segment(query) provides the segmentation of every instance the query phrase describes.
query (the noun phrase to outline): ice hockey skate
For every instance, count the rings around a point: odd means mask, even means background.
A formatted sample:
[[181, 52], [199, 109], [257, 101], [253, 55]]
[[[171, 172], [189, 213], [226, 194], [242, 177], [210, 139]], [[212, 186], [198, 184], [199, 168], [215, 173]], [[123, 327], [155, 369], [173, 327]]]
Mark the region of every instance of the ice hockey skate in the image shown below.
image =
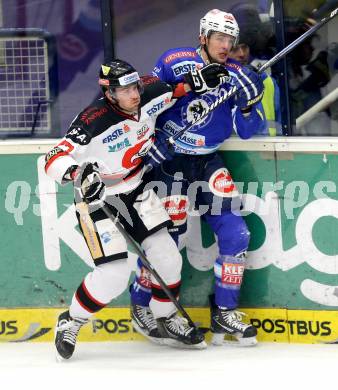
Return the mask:
[[157, 321], [158, 330], [160, 334], [163, 338], [163, 344], [167, 345], [171, 347], [179, 348], [198, 349], [204, 349], [208, 346], [204, 340], [204, 335], [202, 331], [195, 327], [190, 326], [187, 319], [179, 316], [176, 313], [171, 316], [167, 318], [158, 318]]
[[210, 329], [213, 334], [211, 342], [214, 345], [219, 345], [228, 344], [240, 346], [253, 346], [257, 344], [256, 334], [257, 336], [257, 330], [253, 325], [242, 322], [242, 317], [246, 314], [235, 310], [226, 310], [217, 306], [213, 303], [211, 297], [211, 327]]
[[74, 319], [70, 317], [69, 310], [60, 314], [58, 318], [55, 330], [55, 338], [56, 356], [59, 361], [70, 359], [74, 353], [77, 336], [79, 331], [82, 326], [88, 322], [88, 320], [82, 319]]
[[142, 335], [152, 342], [156, 344], [163, 344], [163, 339], [159, 332], [157, 327], [157, 323], [149, 307], [140, 306], [135, 304], [136, 305], [131, 305], [131, 316], [132, 324], [135, 330]]

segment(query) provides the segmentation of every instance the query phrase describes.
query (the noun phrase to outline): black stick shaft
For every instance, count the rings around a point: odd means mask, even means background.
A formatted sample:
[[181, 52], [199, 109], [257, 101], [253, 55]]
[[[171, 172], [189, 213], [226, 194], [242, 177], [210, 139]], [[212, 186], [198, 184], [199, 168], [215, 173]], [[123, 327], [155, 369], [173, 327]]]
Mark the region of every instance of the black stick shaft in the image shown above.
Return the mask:
[[338, 8], [337, 8], [331, 12], [328, 16], [323, 18], [320, 22], [313, 26], [307, 31], [302, 34], [302, 35], [292, 42], [278, 53], [272, 58], [262, 65], [258, 72], [260, 73], [264, 71], [273, 65], [293, 50], [301, 43], [306, 39], [312, 35], [325, 24], [335, 17], [336, 16], [338, 12]]

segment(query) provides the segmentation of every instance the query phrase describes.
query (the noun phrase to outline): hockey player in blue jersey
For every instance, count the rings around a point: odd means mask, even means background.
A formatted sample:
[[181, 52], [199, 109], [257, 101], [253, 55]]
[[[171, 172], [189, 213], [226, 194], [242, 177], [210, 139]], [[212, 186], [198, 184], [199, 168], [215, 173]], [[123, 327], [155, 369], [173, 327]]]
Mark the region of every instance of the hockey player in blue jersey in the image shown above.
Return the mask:
[[[232, 335], [240, 345], [256, 345], [256, 328], [243, 322], [241, 313], [237, 311], [247, 249], [249, 244], [250, 233], [239, 211], [240, 207], [239, 194], [230, 175], [217, 151], [223, 142], [235, 132], [243, 139], [247, 139], [266, 126], [264, 115], [257, 104], [262, 98], [264, 87], [258, 74], [235, 61], [228, 58], [228, 54], [238, 41], [239, 28], [233, 15], [216, 9], [208, 12], [200, 21], [200, 44], [197, 48], [191, 47], [184, 47], [168, 50], [158, 59], [153, 73], [166, 82], [177, 83], [188, 78], [190, 83], [195, 83], [194, 92], [190, 92], [174, 106], [159, 116], [156, 125], [160, 130], [162, 135], [155, 143], [158, 149], [163, 150], [163, 162], [152, 158], [150, 152], [148, 163], [153, 166], [156, 179], [169, 183], [175, 175], [182, 174], [184, 188], [195, 182], [204, 183], [203, 188], [199, 188], [195, 201], [195, 208], [208, 206], [208, 211], [202, 216], [216, 235], [219, 249], [219, 255], [214, 266], [215, 281], [214, 294], [210, 297], [211, 307], [211, 328], [214, 344], [223, 344], [225, 334]], [[147, 272], [139, 261], [135, 280], [131, 287], [131, 315], [134, 328], [154, 342], [164, 343], [157, 331], [148, 303], [150, 299], [152, 286]], [[174, 153], [166, 153], [165, 140], [182, 129], [221, 95], [230, 89], [234, 84], [239, 89], [235, 96], [226, 101], [205, 118], [183, 134], [174, 144]], [[224, 65], [226, 75], [219, 86], [200, 95], [198, 85], [202, 93], [206, 91], [205, 81], [200, 78], [200, 69], [212, 63]], [[181, 209], [186, 203], [186, 194], [180, 192], [181, 200], [172, 201], [175, 196], [165, 198], [165, 205], [171, 214], [175, 204], [173, 238], [178, 241], [178, 234], [183, 232], [186, 213]]]

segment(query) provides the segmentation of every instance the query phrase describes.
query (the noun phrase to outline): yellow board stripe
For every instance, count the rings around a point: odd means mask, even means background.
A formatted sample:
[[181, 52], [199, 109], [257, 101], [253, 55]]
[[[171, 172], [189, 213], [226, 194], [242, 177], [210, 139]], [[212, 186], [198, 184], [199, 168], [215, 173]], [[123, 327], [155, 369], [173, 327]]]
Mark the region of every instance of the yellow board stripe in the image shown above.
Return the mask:
[[[338, 317], [335, 311], [292, 310], [260, 308], [256, 309], [239, 309], [247, 314], [243, 321], [253, 323], [258, 329], [258, 340], [270, 342], [311, 343], [334, 343], [338, 338]], [[54, 328], [58, 315], [66, 309], [45, 308], [27, 309], [17, 308], [19, 309], [0, 309], [0, 342], [11, 342], [32, 341], [51, 342], [54, 337]], [[142, 336], [138, 335], [132, 328], [129, 308], [106, 308], [95, 314], [91, 322], [82, 328], [79, 335], [79, 341], [87, 341], [85, 342], [145, 340]], [[194, 321], [205, 327], [209, 327], [209, 308], [188, 308], [187, 311]], [[207, 341], [210, 341], [210, 332], [207, 332]]]

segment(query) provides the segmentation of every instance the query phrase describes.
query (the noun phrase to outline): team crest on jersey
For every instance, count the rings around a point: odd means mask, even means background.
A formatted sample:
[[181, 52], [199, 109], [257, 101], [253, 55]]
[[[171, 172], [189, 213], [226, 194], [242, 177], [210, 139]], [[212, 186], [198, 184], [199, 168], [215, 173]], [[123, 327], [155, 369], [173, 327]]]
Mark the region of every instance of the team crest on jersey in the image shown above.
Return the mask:
[[223, 197], [235, 197], [239, 195], [239, 194], [229, 172], [226, 168], [220, 168], [214, 172], [211, 176], [209, 180], [209, 187], [212, 193], [218, 196]]
[[142, 141], [139, 143], [126, 150], [126, 151], [122, 159], [122, 166], [125, 168], [129, 169], [133, 168], [137, 166], [142, 162], [142, 158], [146, 155], [149, 149], [153, 143], [153, 139], [149, 139]]
[[[187, 125], [190, 123], [197, 121], [197, 120], [201, 115], [202, 117], [204, 113], [212, 103], [212, 101], [209, 97], [205, 96], [204, 95], [203, 99], [199, 98], [199, 99], [192, 100], [186, 108], [182, 110], [182, 115], [185, 125]], [[200, 125], [205, 126], [211, 121], [213, 114], [212, 112], [204, 118], [199, 124]], [[193, 129], [190, 129], [190, 131], [194, 131], [194, 127]]]
[[185, 223], [187, 219], [188, 197], [184, 195], [172, 195], [162, 199], [162, 202], [166, 210], [175, 226], [179, 226], [184, 224]]

